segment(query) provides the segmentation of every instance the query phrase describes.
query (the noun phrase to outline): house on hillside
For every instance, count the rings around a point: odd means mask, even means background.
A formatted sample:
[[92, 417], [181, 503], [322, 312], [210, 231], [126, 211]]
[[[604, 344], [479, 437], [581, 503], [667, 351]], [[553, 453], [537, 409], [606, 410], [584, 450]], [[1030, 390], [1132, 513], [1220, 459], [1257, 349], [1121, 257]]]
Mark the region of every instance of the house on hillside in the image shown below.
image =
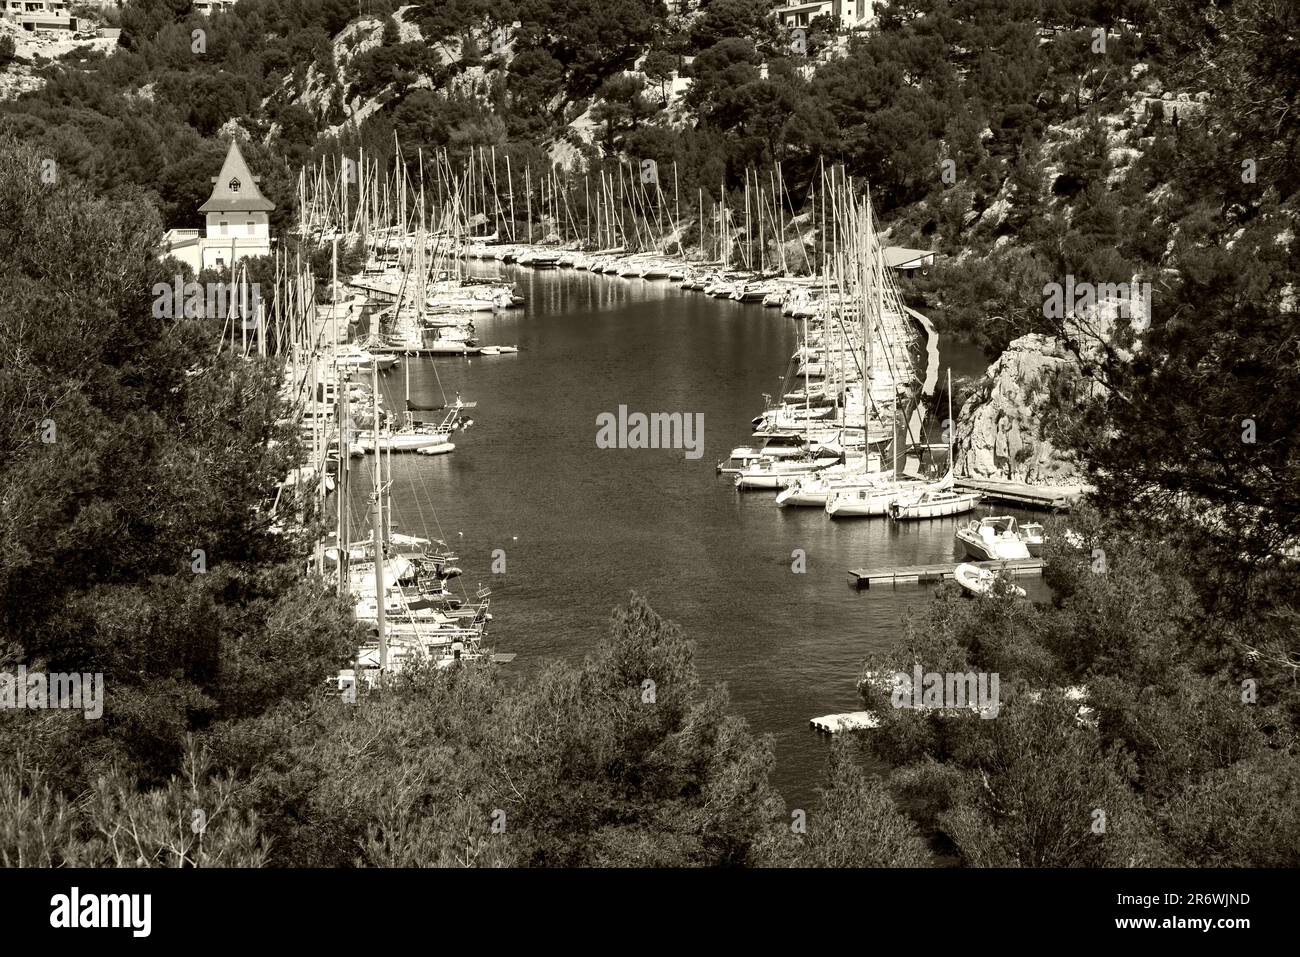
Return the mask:
[[30, 32], [42, 31], [77, 32], [83, 30], [93, 29], [94, 25], [91, 21], [79, 19], [71, 14], [69, 0], [0, 0], [0, 13], [7, 20]]
[[806, 27], [819, 16], [830, 16], [837, 19], [842, 28], [847, 29], [858, 26], [864, 26], [875, 19], [874, 0], [811, 0], [811, 2], [785, 4], [775, 8], [774, 12], [780, 22], [788, 28]]
[[209, 16], [215, 14], [228, 12], [235, 4], [238, 0], [193, 0], [192, 6], [195, 12]]
[[189, 265], [196, 274], [207, 268], [228, 270], [241, 258], [270, 255], [269, 214], [276, 206], [261, 193], [258, 183], [260, 178], [253, 176], [240, 151], [237, 141], [232, 141], [219, 174], [213, 180], [214, 186], [211, 196], [198, 210], [205, 215], [206, 229], [171, 229], [163, 237], [163, 255], [170, 255]]
[[911, 274], [918, 270], [924, 270], [934, 265], [935, 261], [935, 253], [929, 251], [889, 246], [884, 248], [884, 258], [887, 267], [899, 274]]

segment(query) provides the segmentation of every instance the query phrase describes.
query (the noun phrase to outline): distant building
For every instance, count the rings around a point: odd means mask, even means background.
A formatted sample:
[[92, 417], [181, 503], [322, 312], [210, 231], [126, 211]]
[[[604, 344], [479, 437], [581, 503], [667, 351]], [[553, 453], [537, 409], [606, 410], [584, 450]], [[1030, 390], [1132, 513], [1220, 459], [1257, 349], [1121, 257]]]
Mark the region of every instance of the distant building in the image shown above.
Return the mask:
[[193, 0], [192, 6], [194, 11], [201, 14], [209, 16], [219, 13], [226, 13], [234, 6], [237, 0]]
[[844, 29], [867, 24], [875, 19], [874, 0], [813, 0], [813, 2], [787, 4], [777, 7], [774, 12], [781, 23], [788, 27], [806, 27], [816, 18], [824, 15], [836, 18]]
[[94, 24], [89, 21], [81, 20], [71, 14], [69, 0], [0, 0], [0, 11], [5, 19], [17, 24], [23, 29], [30, 32], [43, 31], [75, 32], [85, 29], [93, 29]]
[[198, 210], [206, 217], [206, 229], [171, 229], [163, 237], [164, 255], [171, 255], [186, 263], [197, 273], [210, 268], [228, 270], [241, 258], [270, 255], [269, 213], [276, 208], [261, 192], [258, 186], [259, 178], [252, 175], [236, 141], [232, 141], [210, 197]]
[[934, 265], [935, 261], [935, 253], [929, 251], [890, 246], [884, 248], [884, 257], [887, 268], [904, 273], [910, 273], [916, 270], [924, 270]]

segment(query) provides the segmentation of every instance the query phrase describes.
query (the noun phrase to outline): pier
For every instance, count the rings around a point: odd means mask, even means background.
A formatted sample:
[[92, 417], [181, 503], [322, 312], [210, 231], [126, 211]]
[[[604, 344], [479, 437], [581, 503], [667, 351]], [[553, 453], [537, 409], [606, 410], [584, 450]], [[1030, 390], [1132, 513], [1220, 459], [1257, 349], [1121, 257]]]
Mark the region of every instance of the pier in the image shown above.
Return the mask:
[[[953, 562], [905, 566], [891, 566], [873, 570], [861, 569], [851, 569], [848, 573], [857, 588], [868, 588], [885, 584], [930, 584], [950, 579], [959, 562]], [[1008, 577], [1019, 577], [1027, 575], [1041, 574], [1044, 563], [1041, 557], [1001, 562], [988, 561], [967, 563], [991, 570], [1000, 572]]]
[[978, 491], [984, 494], [985, 500], [1036, 509], [1055, 511], [1068, 511], [1088, 489], [1084, 486], [1039, 486], [993, 479], [959, 478], [954, 479], [956, 489], [967, 491]]
[[925, 316], [910, 307], [904, 307], [907, 314], [911, 316], [922, 328], [926, 335], [926, 349], [927, 357], [925, 378], [922, 384], [921, 394], [928, 398], [933, 396], [937, 386], [940, 358], [938, 343], [938, 335], [932, 322]]
[[474, 346], [467, 346], [463, 349], [458, 351], [449, 351], [426, 347], [373, 345], [367, 350], [373, 354], [382, 355], [394, 355], [408, 357], [461, 358], [467, 356], [477, 356], [481, 354], [482, 347]]

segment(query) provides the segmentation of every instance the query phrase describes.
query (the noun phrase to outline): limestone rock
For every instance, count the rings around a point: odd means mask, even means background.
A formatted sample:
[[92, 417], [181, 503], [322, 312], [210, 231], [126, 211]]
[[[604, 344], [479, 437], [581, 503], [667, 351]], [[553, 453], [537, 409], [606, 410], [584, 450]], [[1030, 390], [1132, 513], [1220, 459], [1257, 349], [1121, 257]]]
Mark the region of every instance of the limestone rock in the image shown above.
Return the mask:
[[1030, 334], [1012, 341], [1001, 357], [990, 366], [974, 394], [962, 405], [956, 428], [956, 475], [978, 478], [1001, 479], [1036, 485], [1073, 485], [1083, 480], [1077, 463], [1058, 450], [1041, 433], [1041, 413], [1046, 400], [1048, 379], [1059, 371], [1077, 370], [1077, 363], [1058, 340], [1039, 334]]

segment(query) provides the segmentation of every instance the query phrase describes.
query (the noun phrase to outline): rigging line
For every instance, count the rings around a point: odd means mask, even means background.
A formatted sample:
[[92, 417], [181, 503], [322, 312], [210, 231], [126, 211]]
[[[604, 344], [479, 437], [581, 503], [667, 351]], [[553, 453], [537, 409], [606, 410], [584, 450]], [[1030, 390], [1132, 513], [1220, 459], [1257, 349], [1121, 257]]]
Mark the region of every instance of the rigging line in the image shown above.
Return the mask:
[[[416, 481], [416, 472], [409, 475], [403, 475], [404, 486], [408, 483], [411, 490], [410, 499], [417, 511], [421, 529], [427, 531], [429, 527], [420, 498], [422, 493], [427, 494], [428, 498], [429, 511], [433, 518], [434, 524], [438, 531], [438, 540], [444, 543], [448, 550], [452, 549], [451, 545], [441, 524], [436, 506], [434, 505], [431, 492], [427, 492], [423, 487], [424, 483]], [[459, 582], [463, 598], [468, 604], [468, 594], [465, 589], [463, 581]], [[389, 503], [390, 510], [396, 507], [396, 496], [389, 496]], [[390, 471], [389, 480], [390, 486], [395, 480]]]
[[[423, 488], [424, 483], [416, 483], [413, 477], [411, 484], [414, 490], [413, 498], [419, 511], [422, 526], [427, 529], [427, 524], [424, 520], [423, 510], [419, 502], [419, 497], [422, 490], [428, 494], [429, 510], [434, 520], [435, 526], [438, 530], [438, 539], [444, 543], [447, 549], [451, 550], [451, 544], [448, 540], [439, 520], [437, 508], [433, 501], [432, 493]], [[460, 587], [462, 595], [468, 605], [469, 597], [465, 587], [462, 574], [458, 579], [457, 583]]]

